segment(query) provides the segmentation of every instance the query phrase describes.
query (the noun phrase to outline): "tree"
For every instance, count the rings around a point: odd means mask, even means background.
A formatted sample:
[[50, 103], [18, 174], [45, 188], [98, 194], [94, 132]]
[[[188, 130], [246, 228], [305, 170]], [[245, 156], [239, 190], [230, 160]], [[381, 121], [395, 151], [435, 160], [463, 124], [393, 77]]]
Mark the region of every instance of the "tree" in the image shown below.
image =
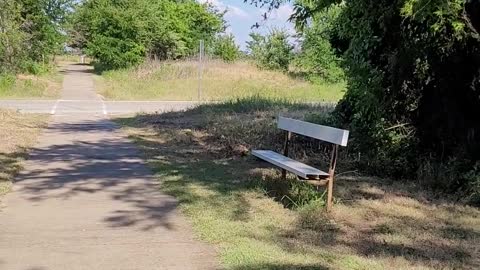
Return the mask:
[[48, 63], [59, 50], [61, 49], [66, 37], [62, 32], [65, 19], [70, 11], [72, 1], [68, 0], [0, 0], [2, 8], [0, 11], [0, 53], [3, 72], [11, 72], [26, 71], [35, 72], [37, 63]]
[[289, 35], [284, 30], [272, 29], [266, 36], [256, 33], [251, 33], [250, 36], [252, 40], [247, 42], [247, 48], [250, 52], [251, 56], [257, 61], [257, 65], [263, 68], [286, 71], [288, 70], [290, 62], [293, 57], [293, 46], [288, 42]]
[[78, 32], [82, 32], [85, 41], [84, 45], [87, 53], [97, 59], [102, 68], [120, 68], [129, 66], [138, 63], [143, 59], [146, 50], [145, 45], [142, 40], [146, 34], [146, 29], [144, 21], [143, 7], [144, 1], [136, 0], [131, 1], [127, 0], [112, 1], [108, 0], [91, 0], [85, 2], [78, 9], [75, 16]]
[[122, 68], [138, 64], [147, 57], [158, 59], [174, 59], [192, 54], [195, 50], [200, 39], [208, 41], [212, 40], [216, 34], [224, 30], [223, 14], [215, 12], [209, 4], [202, 5], [192, 0], [183, 1], [157, 0], [86, 0], [78, 9], [75, 15], [74, 22], [75, 27], [72, 32], [78, 46], [96, 59], [102, 68]]
[[300, 53], [295, 58], [294, 62], [296, 67], [300, 69], [310, 81], [315, 81], [320, 80], [335, 83], [343, 80], [345, 75], [341, 65], [342, 58], [341, 55], [337, 55], [335, 50], [331, 44], [332, 35], [335, 35], [334, 27], [334, 23], [341, 11], [341, 5], [334, 5], [323, 11], [316, 13], [312, 18], [310, 23], [300, 28], [302, 40]]
[[213, 42], [213, 55], [219, 57], [223, 60], [227, 62], [232, 62], [236, 60], [239, 56], [239, 54], [240, 54], [238, 45], [236, 45], [233, 34], [228, 34], [226, 35], [218, 35], [214, 41]]
[[14, 0], [0, 0], [1, 6], [3, 7], [0, 11], [0, 73], [11, 72], [17, 71], [18, 67], [18, 62], [24, 59], [26, 52], [25, 44], [26, 38], [25, 33], [21, 31], [20, 16], [20, 5]]
[[252, 57], [253, 58], [257, 60], [263, 57], [264, 51], [266, 47], [265, 44], [266, 40], [265, 36], [261, 35], [262, 34], [252, 32], [252, 33], [248, 34], [251, 40], [246, 42], [247, 44], [247, 49], [249, 53]]
[[[439, 187], [453, 189], [469, 187], [472, 181], [476, 181], [478, 189], [480, 170], [480, 117], [480, 47], [479, 24], [480, 4], [478, 0], [360, 0], [356, 1], [324, 0], [302, 1], [296, 1], [294, 19], [299, 27], [306, 27], [315, 15], [334, 4], [342, 4], [343, 8], [338, 16], [330, 43], [344, 59], [348, 88], [345, 96], [336, 107], [335, 114], [340, 124], [348, 127], [355, 138], [354, 149], [363, 153], [364, 168], [370, 168], [372, 172], [380, 172], [396, 177], [419, 177]], [[272, 9], [283, 1], [254, 1], [265, 3]]]

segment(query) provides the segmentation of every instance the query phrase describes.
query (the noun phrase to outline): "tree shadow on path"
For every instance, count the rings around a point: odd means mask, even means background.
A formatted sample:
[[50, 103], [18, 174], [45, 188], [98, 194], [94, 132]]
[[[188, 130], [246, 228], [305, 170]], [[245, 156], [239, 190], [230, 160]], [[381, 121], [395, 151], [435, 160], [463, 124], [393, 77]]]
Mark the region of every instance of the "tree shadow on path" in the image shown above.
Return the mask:
[[[25, 168], [16, 179], [17, 192], [24, 198], [37, 204], [47, 200], [78, 201], [80, 208], [82, 200], [92, 198], [99, 199], [102, 204], [113, 204], [111, 212], [102, 220], [112, 227], [123, 227], [136, 226], [144, 230], [149, 230], [159, 227], [173, 229], [170, 219], [174, 213], [178, 203], [171, 197], [158, 192], [158, 185], [153, 178], [151, 172], [140, 157], [135, 146], [117, 133], [115, 125], [106, 119], [80, 121], [73, 123], [52, 123], [46, 130], [44, 136], [59, 136], [59, 141], [32, 149]], [[75, 139], [71, 141], [73, 135]]]

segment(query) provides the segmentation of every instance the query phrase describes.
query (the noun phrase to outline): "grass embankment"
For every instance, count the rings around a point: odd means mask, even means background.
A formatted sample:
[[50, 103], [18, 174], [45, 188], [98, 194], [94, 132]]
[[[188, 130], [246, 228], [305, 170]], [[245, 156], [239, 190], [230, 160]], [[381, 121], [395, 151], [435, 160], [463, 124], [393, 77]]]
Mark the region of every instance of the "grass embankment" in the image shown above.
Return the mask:
[[[146, 159], [156, 174], [162, 190], [177, 197], [182, 210], [192, 221], [195, 230], [201, 238], [219, 247], [221, 262], [228, 269], [473, 269], [479, 266], [480, 212], [477, 208], [455, 204], [446, 199], [441, 200], [412, 183], [391, 181], [357, 176], [347, 176], [348, 162], [341, 155], [335, 189], [336, 204], [331, 214], [324, 213], [322, 197], [310, 187], [293, 180], [286, 182], [279, 180], [277, 171], [249, 156], [246, 151], [254, 147], [280, 150], [282, 134], [276, 129], [274, 119], [278, 112], [296, 118], [309, 117], [309, 112], [320, 112], [326, 108], [261, 100], [248, 100], [221, 104], [205, 105], [190, 111], [116, 119], [143, 151]], [[318, 144], [295, 137], [296, 145], [292, 150], [297, 158], [313, 164], [325, 164], [329, 156]]]
[[50, 99], [59, 98], [62, 86], [62, 81], [63, 77], [61, 73], [59, 73], [57, 67], [41, 75], [26, 75], [22, 74], [16, 75], [4, 75], [0, 74], [0, 99]]
[[13, 111], [0, 109], [0, 138], [2, 138], [0, 145], [0, 195], [6, 194], [10, 189], [13, 178], [21, 168], [22, 161], [26, 158], [28, 148], [32, 146], [41, 128], [45, 126], [47, 116], [34, 114], [21, 114]]
[[[313, 84], [303, 80], [293, 78], [280, 72], [263, 70], [259, 69], [249, 62], [243, 61], [232, 63], [226, 63], [222, 61], [209, 61], [204, 65], [201, 85], [202, 89], [202, 100], [223, 100], [240, 97], [246, 97], [256, 95], [264, 97], [282, 97], [290, 100], [313, 101], [338, 101], [343, 95], [344, 83], [332, 84]], [[198, 100], [198, 63], [194, 61], [182, 61], [172, 62], [148, 62], [135, 69], [105, 72], [96, 78], [96, 90], [108, 99], [123, 100]]]

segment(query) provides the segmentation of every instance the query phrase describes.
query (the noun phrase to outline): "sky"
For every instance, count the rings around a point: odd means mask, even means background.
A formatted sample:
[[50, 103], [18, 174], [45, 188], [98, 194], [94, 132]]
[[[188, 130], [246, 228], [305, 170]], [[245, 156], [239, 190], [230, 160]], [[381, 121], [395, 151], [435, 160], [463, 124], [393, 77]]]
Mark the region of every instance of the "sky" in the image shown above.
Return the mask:
[[[260, 8], [243, 2], [243, 0], [197, 0], [202, 3], [209, 2], [215, 6], [220, 10], [226, 10], [227, 11], [224, 17], [227, 22], [228, 27], [226, 32], [234, 35], [236, 43], [240, 46], [241, 50], [246, 50], [246, 43], [249, 39], [249, 33], [253, 31], [264, 33], [268, 32], [272, 28], [277, 28], [284, 29], [293, 34], [294, 32], [293, 25], [287, 21], [293, 10], [292, 6], [288, 3], [284, 4], [270, 14], [268, 20], [264, 22], [262, 16], [265, 12], [267, 8]], [[258, 22], [260, 26], [259, 29], [251, 29], [252, 25], [254, 25]]]

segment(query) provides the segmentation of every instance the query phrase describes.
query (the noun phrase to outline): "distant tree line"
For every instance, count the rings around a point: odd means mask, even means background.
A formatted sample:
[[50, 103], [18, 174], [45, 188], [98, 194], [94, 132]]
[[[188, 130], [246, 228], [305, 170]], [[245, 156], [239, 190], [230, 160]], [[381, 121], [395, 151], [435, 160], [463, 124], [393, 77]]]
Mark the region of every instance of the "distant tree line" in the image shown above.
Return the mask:
[[171, 0], [86, 0], [78, 6], [74, 16], [72, 34], [73, 38], [72, 45], [83, 49], [97, 61], [98, 67], [105, 69], [128, 67], [139, 63], [146, 58], [159, 59], [176, 59], [193, 54], [198, 48], [199, 40], [203, 40], [208, 43], [213, 41], [218, 34], [224, 31], [225, 26], [222, 13], [216, 10], [210, 4], [201, 4], [194, 0], [175, 1]]

